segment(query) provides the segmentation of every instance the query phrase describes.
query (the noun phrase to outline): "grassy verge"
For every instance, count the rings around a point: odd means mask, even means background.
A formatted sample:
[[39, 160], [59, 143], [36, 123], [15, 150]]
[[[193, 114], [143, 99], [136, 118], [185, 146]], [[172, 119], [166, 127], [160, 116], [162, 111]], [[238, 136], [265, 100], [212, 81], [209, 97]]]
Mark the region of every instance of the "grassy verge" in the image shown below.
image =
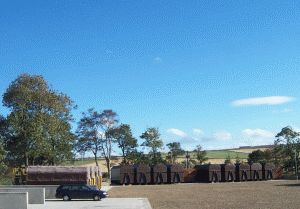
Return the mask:
[[12, 185], [12, 178], [9, 176], [0, 176], [0, 185]]

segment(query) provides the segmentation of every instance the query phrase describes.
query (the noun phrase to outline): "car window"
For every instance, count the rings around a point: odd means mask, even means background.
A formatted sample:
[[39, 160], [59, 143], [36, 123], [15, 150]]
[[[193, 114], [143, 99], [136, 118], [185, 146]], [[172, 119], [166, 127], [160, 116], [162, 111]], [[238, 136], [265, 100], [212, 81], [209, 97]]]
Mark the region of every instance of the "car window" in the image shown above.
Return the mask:
[[87, 191], [91, 190], [86, 186], [81, 186], [81, 190]]
[[92, 186], [88, 186], [90, 185], [86, 186], [87, 187], [91, 190], [97, 190], [97, 188]]
[[61, 189], [65, 190], [69, 190], [70, 188], [70, 186], [62, 186]]
[[75, 190], [80, 190], [80, 186], [74, 185], [76, 186], [71, 186], [70, 190], [77, 191]]

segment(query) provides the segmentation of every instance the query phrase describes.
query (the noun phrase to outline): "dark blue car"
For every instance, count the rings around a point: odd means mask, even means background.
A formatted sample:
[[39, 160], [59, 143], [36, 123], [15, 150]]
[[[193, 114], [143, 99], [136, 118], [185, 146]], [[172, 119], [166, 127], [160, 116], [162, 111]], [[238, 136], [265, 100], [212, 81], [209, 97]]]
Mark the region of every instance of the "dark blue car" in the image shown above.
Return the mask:
[[88, 185], [62, 185], [58, 187], [56, 191], [56, 198], [61, 198], [65, 201], [67, 201], [73, 199], [88, 199], [99, 200], [108, 196], [108, 194], [104, 191], [100, 190], [95, 187]]

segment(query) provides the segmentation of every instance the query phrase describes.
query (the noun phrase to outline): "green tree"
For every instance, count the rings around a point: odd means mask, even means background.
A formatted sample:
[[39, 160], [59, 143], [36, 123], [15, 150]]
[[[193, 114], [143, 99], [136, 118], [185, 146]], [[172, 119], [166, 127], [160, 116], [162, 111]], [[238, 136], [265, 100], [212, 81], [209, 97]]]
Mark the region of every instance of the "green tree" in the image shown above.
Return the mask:
[[5, 162], [5, 158], [6, 154], [3, 146], [1, 142], [0, 144], [0, 177], [6, 173], [8, 167], [7, 166]]
[[135, 149], [134, 151], [130, 152], [128, 156], [127, 157], [128, 163], [133, 164], [151, 164], [152, 162], [150, 156], [140, 151], [138, 151]]
[[89, 151], [93, 153], [97, 167], [98, 163], [97, 157], [98, 159], [99, 152], [105, 157], [106, 164], [108, 171], [108, 176], [110, 173], [110, 166], [112, 149], [112, 145], [114, 141], [114, 137], [111, 133], [111, 130], [113, 130], [118, 122], [117, 118], [117, 114], [111, 110], [104, 110], [100, 113], [91, 108], [86, 113], [82, 113], [82, 117], [78, 125], [77, 132], [76, 130], [77, 135], [76, 150], [79, 152], [85, 152]]
[[180, 142], [171, 142], [173, 143], [168, 143], [167, 146], [169, 148], [170, 152], [170, 159], [171, 163], [177, 162], [176, 161], [176, 160], [179, 155], [183, 155], [185, 152], [181, 147], [181, 146]]
[[7, 131], [5, 124], [5, 119], [4, 117], [0, 115], [0, 179], [2, 174], [3, 175], [4, 175], [7, 169], [7, 166], [5, 161], [6, 155], [6, 153], [4, 149], [4, 142], [6, 137]]
[[297, 160], [297, 164], [299, 165], [299, 161], [300, 143], [300, 133], [295, 131], [292, 127], [288, 126], [283, 128], [282, 129], [276, 136], [274, 151], [275, 163], [276, 163], [287, 168], [291, 168], [295, 166], [295, 159]]
[[34, 76], [26, 74], [22, 74], [10, 84], [3, 96], [3, 105], [11, 110], [7, 118], [7, 125], [12, 135], [5, 139], [5, 145], [10, 159], [15, 159], [16, 164], [30, 165], [37, 164], [49, 164], [51, 165], [58, 164], [62, 161], [69, 159], [73, 156], [72, 152], [74, 139], [74, 136], [71, 132], [71, 127], [70, 122], [72, 119], [71, 111], [74, 107], [73, 103], [67, 95], [56, 91], [49, 88], [47, 81], [41, 76]]
[[224, 162], [226, 164], [231, 164], [232, 163], [230, 154], [227, 154], [226, 158]]
[[238, 152], [236, 155], [235, 162], [235, 164], [239, 164], [242, 163], [241, 157], [240, 159]]
[[163, 142], [161, 138], [160, 140], [160, 134], [158, 128], [148, 128], [140, 137], [140, 138], [145, 140], [144, 141], [141, 145], [142, 146], [150, 148], [149, 156], [152, 164], [155, 164], [163, 161], [162, 158], [161, 154], [159, 151], [163, 146]]
[[137, 143], [137, 139], [134, 138], [131, 130], [130, 125], [126, 124], [121, 124], [119, 127], [112, 129], [108, 132], [108, 135], [111, 135], [116, 141], [118, 146], [121, 150], [123, 159], [122, 163], [126, 164], [127, 162], [128, 164], [128, 156], [132, 153], [134, 152], [138, 145]]
[[252, 151], [248, 156], [248, 162], [251, 163], [262, 163], [271, 162], [273, 157], [272, 156], [272, 151], [269, 149], [264, 150], [266, 151], [256, 150]]
[[265, 159], [264, 152], [260, 150], [254, 150], [256, 151], [252, 151], [248, 156], [248, 162], [251, 163], [259, 163], [264, 161]]
[[196, 149], [194, 151], [196, 154], [196, 159], [197, 159], [199, 164], [203, 164], [204, 162], [208, 160], [207, 153], [205, 150], [203, 150], [201, 145], [197, 145]]

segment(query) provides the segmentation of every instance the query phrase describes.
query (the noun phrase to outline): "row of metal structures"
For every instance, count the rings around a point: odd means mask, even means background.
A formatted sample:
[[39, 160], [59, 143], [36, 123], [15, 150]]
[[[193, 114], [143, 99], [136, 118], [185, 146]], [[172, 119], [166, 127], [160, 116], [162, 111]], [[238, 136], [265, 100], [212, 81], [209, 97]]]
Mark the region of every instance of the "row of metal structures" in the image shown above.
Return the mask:
[[275, 165], [271, 163], [262, 164], [258, 163], [249, 164], [247, 163], [243, 163], [239, 164], [212, 164], [200, 165], [194, 166], [197, 172], [196, 177], [196, 181], [201, 182], [219, 182], [246, 181], [272, 180], [274, 176]]
[[30, 166], [22, 170], [24, 171], [16, 169], [15, 174], [15, 181], [20, 183], [19, 178], [26, 179], [22, 184], [33, 185], [51, 185], [72, 184], [87, 184], [96, 186], [101, 189], [102, 179], [102, 174], [100, 168], [96, 166], [83, 167], [69, 166]]
[[181, 183], [185, 181], [183, 175], [184, 173], [184, 169], [181, 165], [177, 164], [171, 164], [167, 165], [163, 164], [159, 164], [151, 166], [144, 164], [140, 164], [138, 165], [129, 165], [113, 166], [111, 170], [111, 183], [114, 184], [152, 184], [175, 183]]

